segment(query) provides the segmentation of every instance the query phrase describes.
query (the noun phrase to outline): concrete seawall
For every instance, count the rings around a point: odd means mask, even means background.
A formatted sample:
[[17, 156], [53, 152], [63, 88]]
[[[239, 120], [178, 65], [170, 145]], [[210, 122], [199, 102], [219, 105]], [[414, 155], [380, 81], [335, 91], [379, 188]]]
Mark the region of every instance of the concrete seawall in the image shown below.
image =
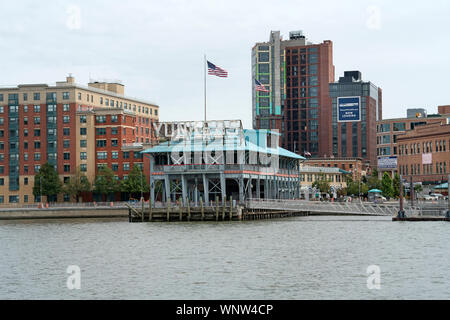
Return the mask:
[[59, 208], [37, 209], [26, 209], [22, 208], [20, 209], [6, 209], [0, 210], [0, 220], [12, 220], [35, 219], [63, 219], [86, 218], [124, 218], [128, 219], [128, 208]]

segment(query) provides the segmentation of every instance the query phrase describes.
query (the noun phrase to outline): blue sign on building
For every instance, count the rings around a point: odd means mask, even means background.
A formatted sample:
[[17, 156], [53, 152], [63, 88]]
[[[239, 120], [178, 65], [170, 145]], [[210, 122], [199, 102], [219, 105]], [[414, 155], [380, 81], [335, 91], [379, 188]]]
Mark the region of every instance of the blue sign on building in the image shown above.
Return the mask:
[[337, 97], [337, 106], [338, 122], [357, 122], [361, 121], [361, 97]]

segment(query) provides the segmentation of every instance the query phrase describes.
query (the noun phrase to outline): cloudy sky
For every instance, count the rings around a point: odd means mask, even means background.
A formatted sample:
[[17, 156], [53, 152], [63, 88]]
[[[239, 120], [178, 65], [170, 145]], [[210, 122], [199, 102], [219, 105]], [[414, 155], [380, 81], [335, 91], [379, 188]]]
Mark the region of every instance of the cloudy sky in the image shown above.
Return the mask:
[[203, 55], [229, 72], [227, 79], [210, 76], [208, 80], [208, 119], [242, 119], [247, 127], [251, 127], [251, 48], [255, 42], [268, 40], [270, 30], [280, 30], [285, 39], [291, 30], [303, 30], [312, 42], [334, 41], [334, 61], [337, 79], [346, 70], [361, 70], [364, 80], [369, 80], [383, 88], [383, 112], [385, 118], [405, 116], [407, 107], [426, 107], [430, 113], [436, 112], [437, 105], [449, 104], [450, 46], [450, 0], [417, 1], [341, 0], [294, 1], [196, 0], [151, 1], [147, 0], [67, 0], [19, 0], [15, 1], [0, 1], [0, 39], [0, 86], [22, 83], [52, 83], [64, 79], [68, 73], [74, 73], [77, 83], [85, 84], [91, 79], [121, 79], [126, 86], [126, 94], [155, 102], [160, 106], [161, 120], [201, 120], [203, 116]]

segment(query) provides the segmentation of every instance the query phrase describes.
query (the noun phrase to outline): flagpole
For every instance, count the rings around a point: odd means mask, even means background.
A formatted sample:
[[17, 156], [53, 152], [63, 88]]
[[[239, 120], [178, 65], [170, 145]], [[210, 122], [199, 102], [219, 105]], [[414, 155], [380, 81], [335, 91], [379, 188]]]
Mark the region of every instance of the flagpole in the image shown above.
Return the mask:
[[207, 87], [206, 80], [207, 79], [206, 72], [206, 66], [207, 62], [206, 57], [206, 53], [204, 56], [204, 116], [205, 126], [206, 124], [207, 117], [206, 114], [206, 110], [207, 100], [206, 91]]

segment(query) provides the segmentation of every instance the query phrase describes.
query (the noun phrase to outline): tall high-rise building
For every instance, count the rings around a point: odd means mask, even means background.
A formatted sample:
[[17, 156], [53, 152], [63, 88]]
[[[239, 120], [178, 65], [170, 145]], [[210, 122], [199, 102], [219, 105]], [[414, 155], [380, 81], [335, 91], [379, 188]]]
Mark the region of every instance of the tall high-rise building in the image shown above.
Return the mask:
[[332, 100], [331, 124], [330, 128], [332, 141], [332, 155], [336, 157], [359, 157], [372, 166], [377, 166], [377, 121], [382, 120], [382, 90], [371, 82], [363, 82], [360, 71], [346, 71], [343, 78], [341, 76], [338, 82], [329, 84], [330, 96]]
[[[283, 40], [279, 31], [272, 31], [268, 42], [257, 43], [252, 50], [252, 73], [253, 95], [252, 99], [253, 125], [254, 129], [271, 129], [279, 130], [281, 134], [281, 143], [283, 147], [299, 154], [310, 153], [314, 157], [330, 154], [331, 146], [331, 136], [329, 130], [331, 119], [331, 103], [329, 95], [329, 83], [334, 81], [334, 70], [332, 51], [332, 42], [327, 40], [319, 44], [315, 44], [307, 40], [302, 31], [289, 32], [289, 40]], [[270, 92], [256, 91], [255, 79], [259, 80]]]
[[[144, 165], [145, 159], [140, 152], [145, 146], [154, 144], [157, 140], [152, 124], [157, 121], [159, 108], [156, 104], [133, 98], [124, 95], [124, 87], [121, 83], [93, 82], [86, 86], [76, 84], [74, 78], [70, 76], [66, 80], [55, 85], [39, 84], [19, 85], [15, 87], [0, 88], [0, 203], [31, 203], [40, 201], [40, 197], [33, 197], [34, 177], [44, 162], [54, 166], [63, 182], [67, 182], [75, 173], [78, 167], [85, 174], [89, 181], [93, 182], [96, 174], [101, 166], [107, 166], [113, 170], [117, 179], [125, 179], [134, 164], [148, 170]], [[58, 200], [70, 201], [68, 195], [60, 194]]]

